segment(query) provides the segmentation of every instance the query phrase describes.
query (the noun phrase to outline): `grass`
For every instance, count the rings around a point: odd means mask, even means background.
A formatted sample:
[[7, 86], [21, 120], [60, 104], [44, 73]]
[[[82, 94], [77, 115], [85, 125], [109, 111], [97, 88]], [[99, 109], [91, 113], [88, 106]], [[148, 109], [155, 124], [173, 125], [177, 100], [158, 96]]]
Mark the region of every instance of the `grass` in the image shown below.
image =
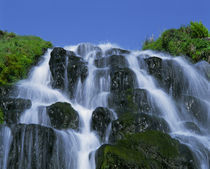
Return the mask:
[[195, 62], [202, 60], [204, 60], [208, 61], [210, 56], [210, 40], [208, 39], [209, 35], [209, 32], [207, 28], [200, 22], [191, 22], [189, 25], [180, 27], [179, 29], [171, 29], [167, 30], [161, 34], [161, 35], [157, 40], [149, 39], [146, 40], [143, 45], [143, 50], [147, 50], [149, 49], [159, 51], [167, 52], [175, 56], [180, 55], [184, 55], [189, 57]]
[[44, 54], [44, 53], [47, 49], [52, 47], [52, 43], [45, 41], [38, 37], [32, 36], [20, 36], [13, 33], [11, 33], [0, 31], [0, 86], [5, 85], [11, 85], [21, 79], [26, 78], [28, 72], [32, 65], [33, 65], [38, 62], [37, 61], [40, 56]]

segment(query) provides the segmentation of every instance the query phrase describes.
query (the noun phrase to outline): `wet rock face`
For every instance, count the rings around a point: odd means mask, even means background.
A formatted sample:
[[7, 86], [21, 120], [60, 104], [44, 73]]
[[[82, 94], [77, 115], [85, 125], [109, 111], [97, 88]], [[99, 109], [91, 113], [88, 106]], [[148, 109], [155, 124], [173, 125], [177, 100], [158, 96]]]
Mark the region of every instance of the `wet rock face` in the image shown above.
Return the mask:
[[119, 68], [117, 67], [112, 69], [110, 74], [111, 78], [111, 83], [110, 88], [111, 92], [118, 92], [118, 93], [129, 89], [133, 89], [136, 83], [136, 78], [134, 72], [128, 68]]
[[147, 131], [142, 133], [130, 134], [123, 139], [119, 141], [113, 145], [104, 145], [100, 147], [96, 153], [96, 168], [99, 169], [107, 168], [124, 169], [128, 169], [133, 168], [137, 169], [148, 168], [153, 168], [157, 169], [166, 168], [177, 169], [175, 168], [183, 169], [187, 168], [190, 169], [194, 169], [196, 168], [193, 157], [191, 153], [187, 147], [181, 144], [177, 141], [173, 139], [168, 135], [157, 131]]
[[66, 129], [70, 128], [73, 129], [78, 130], [79, 126], [79, 116], [77, 112], [72, 108], [71, 104], [67, 103], [58, 102], [50, 106], [46, 107], [46, 111], [49, 116], [51, 123], [52, 127], [56, 128], [57, 129]]
[[105, 52], [106, 57], [107, 56], [112, 55], [125, 55], [130, 53], [130, 51], [118, 48], [113, 48], [108, 50]]
[[191, 96], [189, 96], [185, 95], [184, 97], [183, 95], [183, 100], [186, 110], [193, 116], [196, 121], [202, 125], [207, 125], [208, 117], [208, 109], [203, 102], [203, 101], [195, 97]]
[[93, 112], [92, 115], [91, 129], [97, 132], [97, 133], [103, 142], [105, 140], [106, 132], [110, 123], [114, 120], [113, 112], [112, 112], [107, 108], [101, 107], [96, 108]]
[[23, 168], [28, 168], [49, 169], [53, 168], [51, 166], [53, 162], [52, 160], [53, 148], [54, 144], [56, 140], [56, 137], [54, 132], [53, 129], [37, 125], [32, 124], [30, 125], [26, 125], [20, 124], [12, 127], [12, 131], [13, 139], [10, 150], [9, 155], [8, 164], [8, 168], [12, 169]]
[[24, 110], [29, 109], [31, 106], [31, 101], [29, 100], [27, 100], [19, 98], [4, 98], [6, 99], [2, 99], [0, 105], [1, 108], [4, 113], [4, 120], [5, 120], [7, 124], [14, 124], [18, 122], [21, 114]]
[[[87, 64], [82, 58], [78, 57], [77, 57], [75, 53], [71, 51], [67, 51], [62, 48], [54, 48], [52, 52], [51, 53], [51, 58], [49, 62], [50, 68], [52, 74], [53, 80], [52, 86], [55, 88], [61, 89], [64, 90], [65, 88], [65, 82], [66, 80], [68, 84], [68, 88], [70, 95], [70, 97], [73, 97], [75, 89], [76, 86], [79, 79], [83, 82], [87, 76], [88, 73]], [[67, 77], [65, 77], [65, 71], [67, 71]]]
[[167, 123], [164, 119], [154, 116], [142, 113], [138, 114], [134, 114], [128, 113], [126, 114], [125, 114], [118, 119], [112, 122], [112, 130], [110, 136], [110, 142], [114, 143], [115, 142], [118, 140], [122, 139], [128, 134], [133, 134], [147, 131], [148, 130], [156, 130], [165, 133], [169, 132], [169, 127]]

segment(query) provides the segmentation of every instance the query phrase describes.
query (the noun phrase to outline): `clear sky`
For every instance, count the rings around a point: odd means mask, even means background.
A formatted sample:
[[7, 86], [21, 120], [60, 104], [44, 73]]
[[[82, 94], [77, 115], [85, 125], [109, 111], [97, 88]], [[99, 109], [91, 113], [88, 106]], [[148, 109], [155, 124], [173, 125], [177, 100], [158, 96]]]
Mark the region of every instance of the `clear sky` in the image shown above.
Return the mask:
[[181, 25], [188, 24], [191, 20], [196, 21], [202, 21], [205, 26], [210, 30], [210, 0], [0, 0], [0, 29], [14, 32], [23, 35], [34, 35], [39, 36], [46, 40], [51, 41], [55, 46], [74, 45], [81, 42], [90, 42], [95, 43], [108, 42], [115, 43], [125, 48], [132, 49], [140, 49], [145, 38], [154, 34], [156, 38], [163, 30], [171, 28], [177, 28]]

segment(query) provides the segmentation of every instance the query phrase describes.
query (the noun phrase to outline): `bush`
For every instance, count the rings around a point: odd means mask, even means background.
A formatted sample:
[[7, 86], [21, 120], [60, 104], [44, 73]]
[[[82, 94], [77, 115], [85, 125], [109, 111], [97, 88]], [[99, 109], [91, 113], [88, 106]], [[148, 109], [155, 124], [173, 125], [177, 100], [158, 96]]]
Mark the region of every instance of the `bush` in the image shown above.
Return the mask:
[[19, 36], [13, 33], [3, 32], [5, 31], [0, 31], [0, 85], [10, 85], [19, 80], [26, 77], [27, 73], [33, 64], [34, 65], [37, 61], [38, 59], [47, 49], [48, 48], [52, 47], [52, 43], [45, 41], [38, 37], [32, 36]]
[[207, 60], [210, 55], [210, 41], [207, 39], [208, 35], [208, 29], [204, 27], [202, 23], [200, 21], [199, 23], [195, 22], [191, 22], [191, 24], [187, 26], [183, 26], [178, 29], [170, 29], [163, 32], [161, 36], [155, 41], [148, 41], [147, 39], [143, 45], [143, 50], [151, 49], [152, 50], [167, 52], [171, 54], [172, 55], [185, 55], [189, 57], [194, 61], [196, 62], [200, 60]]

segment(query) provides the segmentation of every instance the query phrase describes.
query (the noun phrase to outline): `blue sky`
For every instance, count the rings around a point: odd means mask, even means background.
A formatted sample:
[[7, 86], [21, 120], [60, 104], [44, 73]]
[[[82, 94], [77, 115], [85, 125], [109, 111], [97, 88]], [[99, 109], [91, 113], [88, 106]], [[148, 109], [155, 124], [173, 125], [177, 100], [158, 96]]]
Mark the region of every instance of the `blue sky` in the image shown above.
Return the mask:
[[183, 24], [188, 24], [191, 20], [196, 21], [202, 21], [205, 26], [210, 30], [210, 0], [1, 0], [0, 7], [0, 29], [14, 32], [23, 35], [34, 35], [42, 37], [43, 39], [51, 41], [55, 46], [74, 45], [81, 42], [90, 42], [94, 43], [109, 42], [115, 43], [125, 48], [132, 49], [140, 49], [143, 42], [147, 36], [154, 34], [156, 38], [163, 30], [171, 28], [177, 28]]

